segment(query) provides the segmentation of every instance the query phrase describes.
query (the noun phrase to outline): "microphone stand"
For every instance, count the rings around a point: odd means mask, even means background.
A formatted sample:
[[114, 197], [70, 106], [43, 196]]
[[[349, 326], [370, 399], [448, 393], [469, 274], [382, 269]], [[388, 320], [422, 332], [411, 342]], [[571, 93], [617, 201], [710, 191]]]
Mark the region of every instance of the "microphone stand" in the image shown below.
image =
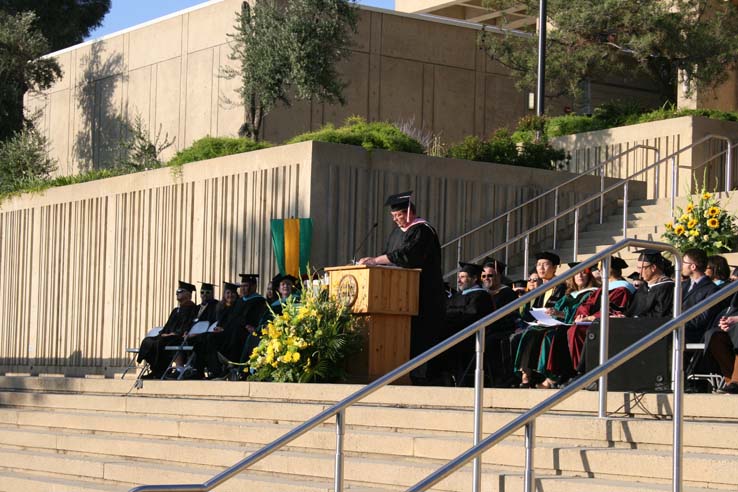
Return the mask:
[[353, 257], [351, 261], [354, 266], [356, 263], [356, 257], [357, 253], [361, 250], [368, 240], [371, 235], [378, 226], [378, 222], [375, 222], [370, 229], [363, 239], [359, 246], [356, 249], [353, 254]]

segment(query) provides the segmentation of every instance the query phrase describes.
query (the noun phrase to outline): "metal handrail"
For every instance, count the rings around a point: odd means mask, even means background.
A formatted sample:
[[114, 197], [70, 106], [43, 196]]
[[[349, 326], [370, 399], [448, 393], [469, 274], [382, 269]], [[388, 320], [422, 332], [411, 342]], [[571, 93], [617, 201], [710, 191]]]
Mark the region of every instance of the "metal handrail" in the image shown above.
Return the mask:
[[[524, 274], [528, 272], [529, 251], [530, 247], [529, 238], [535, 232], [555, 223], [573, 212], [575, 216], [574, 225], [574, 244], [572, 261], [577, 261], [578, 249], [579, 209], [588, 204], [597, 200], [604, 200], [605, 195], [622, 186], [624, 190], [623, 197], [623, 237], [627, 236], [628, 192], [629, 181], [670, 161], [672, 166], [671, 208], [673, 214], [678, 179], [676, 163], [676, 156], [705, 142], [712, 139], [726, 140], [730, 145], [730, 140], [725, 136], [709, 134], [694, 142], [684, 147], [679, 149], [650, 165], [586, 198], [553, 216], [542, 221], [491, 249], [474, 257], [469, 261], [474, 262], [503, 249], [507, 252], [508, 248], [521, 240], [525, 240], [523, 260]], [[722, 154], [727, 153], [726, 164], [726, 192], [731, 188], [730, 173], [733, 146], [729, 145], [727, 149], [714, 156], [710, 157], [706, 162], [696, 167], [698, 168]], [[444, 279], [458, 273], [458, 267], [444, 274]]]
[[[414, 492], [426, 490], [462, 467], [472, 459], [478, 458], [483, 453], [525, 425], [526, 453], [532, 454], [532, 444], [535, 434], [535, 419], [539, 416], [593, 382], [598, 378], [602, 378], [626, 362], [664, 338], [670, 333], [674, 331], [674, 360], [682, 361], [681, 357], [677, 360], [678, 352], [683, 351], [684, 337], [684, 325], [701, 313], [738, 292], [738, 281], [730, 284], [634, 343], [553, 395], [538, 404], [525, 413], [514, 419], [486, 438], [411, 487], [406, 491]], [[680, 366], [679, 371], [674, 363], [673, 380], [674, 378], [673, 461], [672, 484], [674, 492], [680, 492], [682, 483], [683, 423], [683, 379]], [[525, 480], [525, 492], [534, 491], [534, 475], [531, 459], [526, 459]]]
[[618, 159], [635, 150], [641, 149], [654, 150], [658, 160], [660, 155], [660, 151], [657, 147], [641, 144], [639, 144], [631, 148], [607, 159], [595, 167], [589, 169], [562, 183], [498, 215], [484, 223], [479, 225], [441, 245], [442, 249], [447, 247], [492, 224], [498, 220], [509, 215], [518, 210], [552, 193], [558, 193], [560, 189], [570, 184], [584, 176], [594, 171], [600, 170], [605, 166]]
[[[484, 371], [485, 327], [499, 320], [553, 288], [563, 283], [571, 276], [602, 260], [603, 284], [603, 293], [608, 289], [609, 257], [621, 249], [628, 247], [642, 247], [669, 251], [675, 255], [677, 272], [681, 270], [681, 258], [677, 250], [669, 244], [632, 239], [624, 239], [541, 286], [479, 320], [371, 383], [367, 385], [268, 444], [202, 484], [147, 485], [135, 487], [129, 492], [207, 492], [331, 418], [336, 416], [336, 456], [334, 480], [336, 492], [343, 492], [343, 444], [346, 421], [345, 412], [347, 408], [405, 375], [468, 338], [476, 334], [476, 354], [473, 445], [481, 444], [482, 424], [482, 406]], [[606, 377], [600, 379], [600, 416], [606, 410], [607, 385]], [[481, 458], [474, 461], [474, 492], [481, 491]], [[607, 346], [608, 316], [603, 316], [601, 323], [602, 331], [600, 353], [606, 353]], [[609, 298], [603, 294], [601, 306], [602, 312], [609, 312]], [[675, 299], [681, 299], [681, 283], [675, 282]], [[680, 315], [680, 303], [674, 303], [675, 316]], [[681, 356], [676, 363], [681, 364]]]

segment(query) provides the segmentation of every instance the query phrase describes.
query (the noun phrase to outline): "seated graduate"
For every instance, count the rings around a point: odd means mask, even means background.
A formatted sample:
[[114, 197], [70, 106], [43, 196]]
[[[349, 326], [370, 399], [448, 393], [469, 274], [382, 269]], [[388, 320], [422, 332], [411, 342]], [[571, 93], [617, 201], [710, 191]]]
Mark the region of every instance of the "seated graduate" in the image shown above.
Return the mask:
[[247, 348], [255, 345], [252, 340], [256, 337], [258, 345], [258, 330], [268, 308], [266, 301], [261, 295], [257, 293], [258, 274], [238, 274], [241, 278], [241, 284], [239, 290], [239, 296], [236, 300], [223, 326], [225, 333], [225, 341], [222, 348], [221, 353], [228, 360], [234, 362], [244, 362], [243, 355]]
[[644, 282], [636, 291], [624, 315], [628, 317], [647, 317], [651, 318], [664, 317], [672, 317], [673, 311], [674, 281], [669, 277], [673, 270], [673, 266], [670, 261], [663, 257], [658, 250], [645, 249], [638, 252], [637, 268]]
[[715, 316], [711, 328], [704, 334], [705, 355], [718, 369], [724, 378], [726, 392], [732, 394], [738, 394], [738, 358], [735, 353], [738, 349], [738, 293], [732, 297], [727, 308], [721, 311]]
[[280, 315], [282, 312], [282, 306], [289, 301], [297, 303], [300, 301], [300, 293], [297, 289], [299, 282], [297, 278], [291, 275], [288, 274], [279, 276], [277, 292], [279, 296], [276, 300], [271, 303], [271, 308], [275, 315]]
[[446, 338], [454, 334], [493, 311], [494, 307], [491, 296], [483, 286], [481, 281], [482, 269], [479, 265], [461, 262], [459, 263], [460, 269], [457, 275], [457, 283], [459, 291], [453, 294], [446, 304], [445, 324]]
[[[567, 337], [571, 360], [573, 367], [577, 368], [577, 372], [583, 373], [583, 369], [580, 365], [583, 359], [586, 332], [590, 323], [600, 317], [600, 313], [602, 289], [600, 287], [586, 299], [577, 309], [575, 315], [575, 324], [567, 330]], [[622, 277], [622, 271], [629, 266], [622, 258], [612, 257], [608, 279], [609, 301], [610, 316], [622, 316], [636, 291], [636, 287]]]
[[164, 350], [166, 346], [172, 346], [181, 344], [184, 334], [190, 329], [197, 314], [197, 306], [192, 300], [192, 293], [196, 290], [194, 285], [181, 281], [176, 291], [177, 307], [172, 310], [166, 323], [157, 336], [144, 338], [139, 349], [138, 358], [139, 363], [145, 360], [150, 364], [151, 372], [144, 377], [148, 379], [160, 379], [171, 363], [172, 356]]
[[[720, 289], [705, 273], [707, 265], [707, 256], [703, 250], [693, 248], [685, 251], [683, 255], [682, 270], [682, 276], [688, 279], [682, 283], [682, 312], [696, 305]], [[720, 309], [720, 306], [713, 306], [685, 324], [686, 343], [700, 343], [703, 339], [705, 333], [709, 327], [710, 322]]]
[[[444, 339], [451, 336], [478, 320], [491, 313], [494, 309], [493, 303], [488, 291], [483, 287], [480, 278], [483, 270], [479, 265], [461, 262], [459, 265], [460, 269], [457, 275], [458, 292], [454, 293], [448, 300], [446, 304]], [[442, 374], [449, 370], [455, 376], [458, 383], [475, 349], [475, 338], [471, 337], [463, 341], [447, 353], [440, 356], [438, 362]], [[446, 380], [445, 375], [442, 379]]]
[[[600, 283], [592, 274], [588, 268], [570, 277], [566, 283], [566, 294], [551, 308], [546, 309], [546, 313], [566, 324], [557, 326], [548, 327], [536, 325], [531, 325], [521, 339], [519, 350], [521, 357], [529, 350], [532, 357], [536, 355], [535, 344], [539, 342], [538, 358], [532, 378], [530, 372], [527, 378], [521, 377], [524, 383], [526, 378], [530, 386], [544, 378], [536, 387], [547, 388], [553, 388], [558, 384], [567, 381], [574, 373], [573, 364], [570, 357], [567, 339], [567, 331], [574, 318], [578, 307], [590, 297], [599, 287]], [[528, 360], [528, 368], [532, 369], [533, 360]], [[573, 268], [579, 263], [569, 263], [569, 268]]]
[[203, 364], [207, 369], [208, 379], [217, 379], [222, 378], [225, 374], [224, 368], [218, 357], [218, 352], [224, 351], [224, 346], [229, 340], [224, 328], [228, 323], [229, 317], [233, 312], [233, 308], [238, 297], [238, 285], [226, 281], [223, 285], [223, 299], [215, 305], [215, 326], [211, 332], [206, 333], [203, 343], [195, 343], [196, 359], [198, 362], [198, 369], [204, 372]]
[[[197, 307], [198, 309], [196, 317], [193, 321], [193, 324], [204, 321], [210, 325], [216, 321], [216, 308], [218, 304], [218, 300], [214, 299], [214, 292], [215, 286], [211, 283], [201, 282], [200, 295], [201, 302]], [[201, 379], [204, 377], [205, 365], [205, 357], [204, 355], [207, 333], [193, 335], [187, 332], [186, 337], [191, 344], [196, 355], [194, 361], [194, 367], [195, 371], [194, 378]]]
[[[517, 295], [510, 286], [504, 282], [504, 273], [506, 266], [503, 262], [487, 257], [484, 264], [481, 277], [483, 286], [489, 293], [492, 299], [494, 308], [496, 310], [504, 306], [517, 299]], [[493, 324], [491, 328], [493, 332], [510, 332], [514, 330], [514, 323], [517, 313], [511, 313], [511, 314]]]
[[730, 282], [730, 268], [726, 258], [720, 255], [708, 256], [707, 266], [704, 273], [719, 287], [721, 287]]

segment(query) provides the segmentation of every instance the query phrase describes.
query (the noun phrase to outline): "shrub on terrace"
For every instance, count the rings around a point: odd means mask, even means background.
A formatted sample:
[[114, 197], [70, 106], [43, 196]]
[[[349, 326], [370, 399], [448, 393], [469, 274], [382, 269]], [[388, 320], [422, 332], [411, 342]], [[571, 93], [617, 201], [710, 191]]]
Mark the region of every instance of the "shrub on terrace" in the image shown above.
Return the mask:
[[361, 117], [351, 117], [346, 120], [344, 126], [336, 127], [330, 124], [326, 125], [317, 131], [305, 133], [294, 137], [286, 142], [288, 144], [307, 141], [318, 141], [361, 146], [368, 150], [379, 149], [394, 151], [414, 153], [423, 153], [424, 149], [421, 143], [404, 133], [395, 125], [385, 122], [367, 122]]
[[178, 166], [187, 163], [256, 150], [266, 148], [271, 146], [271, 144], [263, 141], [257, 142], [247, 138], [221, 137], [215, 137], [207, 136], [193, 142], [191, 146], [181, 150], [167, 163], [171, 166]]

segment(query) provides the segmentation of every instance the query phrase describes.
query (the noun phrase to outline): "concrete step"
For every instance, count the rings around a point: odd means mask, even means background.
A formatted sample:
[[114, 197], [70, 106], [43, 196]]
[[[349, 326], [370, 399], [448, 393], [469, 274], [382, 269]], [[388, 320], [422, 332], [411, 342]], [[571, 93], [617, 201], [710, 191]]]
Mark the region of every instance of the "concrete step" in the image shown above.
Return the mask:
[[118, 492], [128, 490], [135, 485], [129, 483], [113, 485], [110, 483], [100, 483], [92, 481], [82, 480], [74, 480], [58, 477], [51, 477], [46, 474], [30, 473], [26, 473], [5, 469], [0, 466], [0, 492]]

